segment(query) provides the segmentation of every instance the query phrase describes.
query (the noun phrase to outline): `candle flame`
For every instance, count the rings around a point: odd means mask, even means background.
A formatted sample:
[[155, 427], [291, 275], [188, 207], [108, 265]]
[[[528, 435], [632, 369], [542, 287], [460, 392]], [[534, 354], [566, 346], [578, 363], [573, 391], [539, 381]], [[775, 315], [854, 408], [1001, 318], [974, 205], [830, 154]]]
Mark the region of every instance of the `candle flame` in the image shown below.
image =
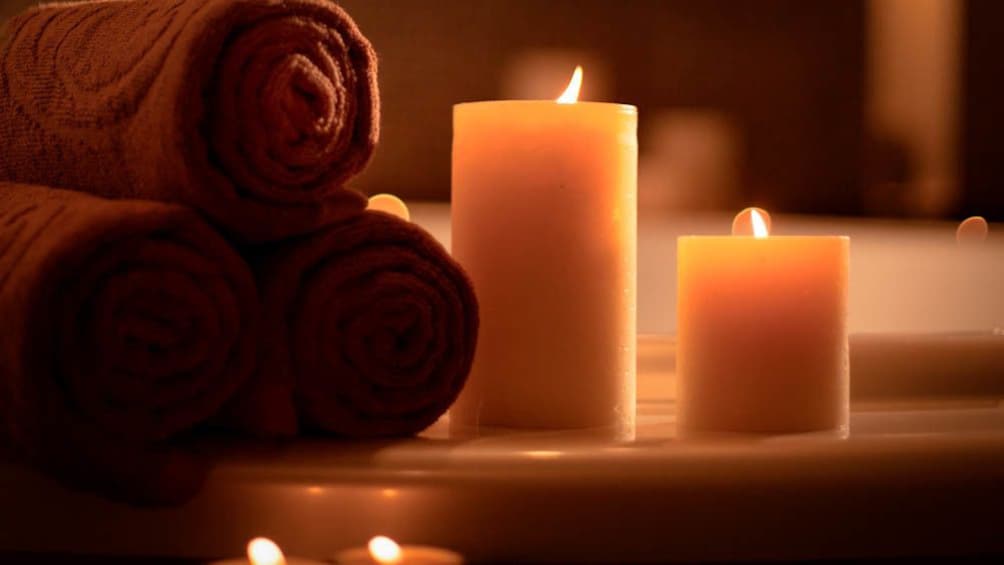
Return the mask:
[[247, 554], [248, 560], [251, 565], [286, 565], [286, 560], [280, 548], [270, 539], [263, 537], [258, 537], [251, 540], [247, 546]]
[[751, 209], [751, 220], [754, 237], [758, 239], [766, 238], [768, 235], [768, 228], [761, 214], [755, 209]]
[[754, 210], [758, 212], [766, 227], [768, 234], [771, 230], [771, 218], [769, 213], [762, 208], [754, 207], [747, 207], [739, 212], [734, 218], [732, 223], [731, 230], [732, 235], [737, 236], [754, 236], [752, 218], [752, 213]]
[[370, 197], [368, 201], [367, 209], [381, 211], [395, 216], [406, 221], [410, 221], [410, 213], [406, 204], [398, 197], [392, 194], [382, 193]]
[[581, 66], [577, 66], [574, 71], [566, 90], [557, 99], [557, 103], [562, 104], [572, 104], [577, 103], [582, 83], [583, 75], [583, 70]]
[[956, 231], [956, 242], [963, 245], [968, 244], [978, 244], [984, 242], [987, 238], [989, 229], [986, 220], [980, 216], [972, 216], [961, 222]]
[[371, 539], [368, 544], [368, 549], [372, 558], [379, 564], [388, 565], [392, 565], [400, 562], [401, 558], [401, 548], [395, 541], [388, 537], [384, 536], [376, 536]]

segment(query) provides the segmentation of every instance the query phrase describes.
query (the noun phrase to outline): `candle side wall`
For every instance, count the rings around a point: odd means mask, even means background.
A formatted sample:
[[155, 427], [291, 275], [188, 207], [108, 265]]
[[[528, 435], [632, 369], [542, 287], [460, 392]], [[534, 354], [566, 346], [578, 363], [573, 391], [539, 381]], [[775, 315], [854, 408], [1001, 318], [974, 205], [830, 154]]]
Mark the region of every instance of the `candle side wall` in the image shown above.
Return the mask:
[[455, 257], [470, 272], [481, 306], [482, 322], [477, 354], [468, 384], [450, 413], [455, 424], [542, 428], [630, 427], [634, 426], [637, 243], [636, 200], [637, 167], [636, 115], [619, 105], [504, 101], [456, 106], [453, 170], [452, 244]]
[[849, 239], [842, 237], [771, 237], [759, 240], [749, 237], [681, 237], [678, 242], [678, 416], [681, 428], [708, 431], [761, 432], [803, 432], [846, 428], [848, 414], [847, 289]]

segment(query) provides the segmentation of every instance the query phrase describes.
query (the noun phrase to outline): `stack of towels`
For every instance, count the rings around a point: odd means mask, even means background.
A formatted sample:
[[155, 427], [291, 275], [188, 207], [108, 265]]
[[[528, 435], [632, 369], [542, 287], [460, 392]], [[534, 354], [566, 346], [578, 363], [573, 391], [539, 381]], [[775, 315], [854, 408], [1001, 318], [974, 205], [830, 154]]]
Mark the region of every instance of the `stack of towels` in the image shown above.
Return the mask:
[[0, 397], [0, 454], [32, 464], [67, 483], [135, 503], [174, 503], [194, 495], [206, 475], [207, 459], [186, 446], [196, 430], [223, 425], [257, 437], [289, 437], [307, 429], [349, 438], [411, 435], [435, 421], [456, 398], [470, 370], [478, 327], [477, 304], [468, 278], [439, 244], [422, 229], [390, 215], [365, 210], [366, 198], [344, 185], [368, 163], [378, 139], [379, 105], [375, 51], [346, 13], [328, 0], [124, 0], [42, 5], [15, 17], [0, 34]]

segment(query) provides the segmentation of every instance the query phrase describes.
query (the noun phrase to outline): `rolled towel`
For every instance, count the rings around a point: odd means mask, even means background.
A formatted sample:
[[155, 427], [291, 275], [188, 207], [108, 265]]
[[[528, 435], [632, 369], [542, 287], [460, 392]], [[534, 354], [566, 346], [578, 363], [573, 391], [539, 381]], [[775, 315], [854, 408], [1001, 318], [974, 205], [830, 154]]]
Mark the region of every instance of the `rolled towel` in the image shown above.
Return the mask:
[[202, 465], [193, 457], [172, 448], [168, 440], [211, 417], [249, 376], [256, 362], [259, 305], [251, 272], [241, 258], [192, 211], [179, 205], [145, 201], [107, 200], [75, 192], [0, 182], [0, 394], [0, 445], [68, 482], [134, 502], [175, 502], [193, 493], [201, 481]]
[[365, 207], [365, 197], [342, 186], [367, 164], [378, 138], [379, 108], [374, 50], [347, 14], [328, 0], [131, 0], [43, 4], [11, 19], [5, 32], [8, 37], [0, 59], [0, 179], [70, 188], [112, 198], [137, 198], [181, 202], [199, 209], [230, 233], [246, 241], [266, 241], [309, 232]]
[[304, 426], [347, 437], [400, 436], [414, 434], [429, 426], [448, 409], [460, 391], [471, 367], [478, 331], [478, 306], [468, 277], [445, 250], [423, 229], [385, 213], [368, 211], [309, 237], [274, 248], [260, 264], [264, 340], [271, 345], [257, 372], [233, 404], [236, 421], [263, 435], [281, 435], [295, 432], [294, 406]]

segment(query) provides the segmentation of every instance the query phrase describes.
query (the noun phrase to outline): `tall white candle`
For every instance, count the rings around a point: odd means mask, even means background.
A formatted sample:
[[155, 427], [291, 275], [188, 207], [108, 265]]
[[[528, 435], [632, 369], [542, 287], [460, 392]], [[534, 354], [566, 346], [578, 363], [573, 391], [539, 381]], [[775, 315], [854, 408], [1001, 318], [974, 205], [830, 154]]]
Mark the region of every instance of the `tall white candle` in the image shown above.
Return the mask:
[[502, 101], [459, 104], [454, 109], [452, 184], [452, 251], [471, 276], [480, 303], [481, 325], [475, 361], [467, 385], [450, 413], [454, 428], [474, 425], [531, 428], [608, 428], [624, 432], [634, 427], [635, 407], [637, 108], [619, 104], [575, 102], [573, 98], [560, 101]]

